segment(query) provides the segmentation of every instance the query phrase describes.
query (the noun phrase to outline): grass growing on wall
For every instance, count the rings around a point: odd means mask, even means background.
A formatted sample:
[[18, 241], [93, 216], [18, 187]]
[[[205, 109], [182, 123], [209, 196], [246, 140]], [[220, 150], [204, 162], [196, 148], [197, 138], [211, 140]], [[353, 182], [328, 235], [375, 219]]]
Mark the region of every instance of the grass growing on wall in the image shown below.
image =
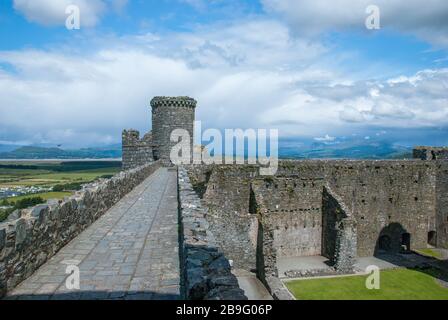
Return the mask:
[[381, 286], [380, 290], [368, 290], [365, 286], [366, 276], [352, 276], [331, 278], [311, 279], [286, 282], [286, 285], [296, 298], [300, 300], [448, 300], [448, 288], [444, 288], [434, 277], [429, 274], [414, 270], [404, 269], [382, 270], [380, 280]]

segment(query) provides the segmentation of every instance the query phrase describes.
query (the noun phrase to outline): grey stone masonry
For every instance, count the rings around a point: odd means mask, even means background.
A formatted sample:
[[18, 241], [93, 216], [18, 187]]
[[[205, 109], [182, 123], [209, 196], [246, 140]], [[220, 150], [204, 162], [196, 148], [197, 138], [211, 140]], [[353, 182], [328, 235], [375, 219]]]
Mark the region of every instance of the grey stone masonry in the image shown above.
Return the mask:
[[209, 225], [206, 219], [207, 210], [202, 207], [200, 199], [193, 189], [186, 169], [181, 166], [178, 170], [179, 200], [180, 205], [181, 233], [181, 267], [183, 294], [185, 298], [195, 300], [247, 300], [243, 290], [239, 287], [237, 279], [232, 273], [229, 261], [222, 252], [209, 229]]
[[[159, 168], [82, 233], [61, 250], [35, 273], [8, 294], [7, 299], [78, 299], [82, 300], [125, 299], [164, 299], [180, 299], [178, 231], [177, 186], [176, 172], [163, 168]], [[68, 264], [78, 265], [80, 272], [80, 290], [69, 290], [66, 286], [66, 269]]]
[[153, 153], [152, 137], [151, 133], [147, 133], [141, 140], [140, 137], [140, 133], [136, 130], [131, 129], [129, 130], [124, 130], [122, 134], [122, 164], [123, 170], [128, 170], [134, 168], [154, 162]]
[[185, 145], [189, 147], [189, 156], [192, 157], [193, 153], [193, 141], [196, 100], [188, 97], [156, 97], [151, 100], [152, 114], [152, 131], [146, 134], [140, 140], [140, 134], [136, 129], [124, 130], [122, 134], [122, 149], [123, 169], [126, 170], [158, 160], [162, 161], [164, 165], [172, 165], [170, 157], [173, 146], [177, 145], [178, 141], [171, 141], [171, 136], [174, 130], [179, 129], [186, 130], [189, 135], [189, 141], [182, 141]]
[[325, 230], [323, 236], [323, 240], [324, 253], [334, 264], [333, 266], [336, 271], [342, 273], [352, 273], [357, 255], [357, 235], [356, 222], [351, 213], [340, 197], [334, 193], [330, 187], [325, 185], [323, 195], [323, 222]]
[[120, 173], [110, 179], [89, 185], [82, 190], [62, 201], [49, 203], [20, 211], [19, 219], [0, 224], [0, 297], [4, 295], [25, 279], [29, 277], [41, 266], [67, 244], [106, 212], [160, 167], [160, 163], [156, 163]]
[[193, 153], [193, 131], [195, 116], [196, 100], [188, 97], [156, 97], [151, 101], [152, 111], [152, 138], [154, 145], [154, 153], [155, 159], [159, 159], [165, 164], [171, 164], [170, 155], [172, 148], [177, 142], [171, 142], [171, 135], [174, 130], [181, 129], [188, 131], [190, 138], [190, 157]]

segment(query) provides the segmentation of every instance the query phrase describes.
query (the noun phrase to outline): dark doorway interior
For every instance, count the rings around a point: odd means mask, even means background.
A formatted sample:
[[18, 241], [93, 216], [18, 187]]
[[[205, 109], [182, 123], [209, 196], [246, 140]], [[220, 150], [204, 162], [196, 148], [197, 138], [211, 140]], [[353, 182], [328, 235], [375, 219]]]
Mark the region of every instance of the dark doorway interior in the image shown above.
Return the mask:
[[403, 233], [401, 237], [401, 244], [403, 249], [408, 252], [409, 251], [411, 250], [411, 235], [408, 233]]
[[384, 251], [390, 251], [391, 249], [391, 239], [388, 235], [384, 235], [380, 237], [378, 242], [379, 246], [379, 250]]
[[436, 247], [437, 243], [437, 235], [436, 231], [432, 231], [428, 232], [428, 244], [431, 246]]

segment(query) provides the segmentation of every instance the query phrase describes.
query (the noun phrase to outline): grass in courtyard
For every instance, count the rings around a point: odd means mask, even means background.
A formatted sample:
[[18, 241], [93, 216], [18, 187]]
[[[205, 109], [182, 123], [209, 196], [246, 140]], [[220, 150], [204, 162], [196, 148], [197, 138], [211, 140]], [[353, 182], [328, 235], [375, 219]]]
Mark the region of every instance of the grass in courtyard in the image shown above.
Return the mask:
[[381, 290], [366, 290], [365, 283], [367, 276], [353, 276], [290, 281], [285, 284], [298, 300], [448, 300], [448, 289], [441, 286], [433, 276], [419, 271], [407, 269], [397, 269], [395, 270], [386, 270], [381, 272]]
[[443, 258], [442, 254], [438, 251], [428, 248], [429, 249], [424, 249], [414, 250], [421, 254], [438, 259], [443, 259]]

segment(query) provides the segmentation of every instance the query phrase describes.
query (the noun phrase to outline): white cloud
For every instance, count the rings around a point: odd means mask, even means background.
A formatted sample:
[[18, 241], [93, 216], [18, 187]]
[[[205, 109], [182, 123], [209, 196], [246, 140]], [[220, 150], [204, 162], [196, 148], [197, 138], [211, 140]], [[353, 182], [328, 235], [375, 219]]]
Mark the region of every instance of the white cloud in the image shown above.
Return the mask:
[[317, 137], [313, 139], [317, 141], [320, 142], [332, 142], [337, 138], [328, 135], [327, 133], [324, 137]]
[[366, 120], [364, 116], [362, 111], [360, 111], [353, 107], [348, 106], [343, 108], [339, 115], [340, 119], [347, 122], [351, 122], [356, 123], [356, 122], [360, 123], [365, 121]]
[[127, 4], [128, 0], [14, 0], [14, 9], [24, 15], [26, 19], [32, 22], [47, 26], [64, 25], [67, 18], [66, 9], [69, 5], [74, 5], [78, 6], [80, 10], [81, 26], [84, 27], [91, 27], [97, 25], [102, 17], [109, 7], [117, 12], [121, 12]]
[[331, 1], [321, 0], [262, 0], [265, 10], [279, 14], [286, 19], [296, 33], [314, 35], [321, 32], [350, 30], [367, 31], [365, 27], [365, 20], [368, 15], [365, 10], [369, 5], [374, 4], [379, 7], [381, 15], [381, 27], [417, 36], [436, 45], [448, 47], [448, 0], [428, 0], [424, 1], [418, 0], [377, 0], [373, 2], [369, 0], [335, 0]]
[[[149, 100], [156, 95], [190, 95], [198, 100], [197, 118], [203, 121], [204, 127], [230, 128], [279, 127], [281, 135], [300, 135], [327, 138], [328, 128], [333, 136], [353, 128], [383, 127], [404, 128], [448, 126], [448, 69], [424, 70], [413, 75], [377, 82], [352, 81], [349, 75], [341, 75], [338, 71], [321, 67], [317, 60], [327, 50], [323, 46], [292, 37], [284, 26], [271, 20], [256, 20], [229, 25], [224, 28], [219, 26], [186, 33], [154, 34], [127, 37], [103, 42], [89, 54], [67, 53], [66, 49], [59, 51], [31, 50], [0, 52], [0, 141], [23, 141], [86, 145], [102, 143], [119, 142], [122, 128], [135, 127], [145, 132], [150, 126]], [[11, 67], [2, 71], [2, 63]]]

